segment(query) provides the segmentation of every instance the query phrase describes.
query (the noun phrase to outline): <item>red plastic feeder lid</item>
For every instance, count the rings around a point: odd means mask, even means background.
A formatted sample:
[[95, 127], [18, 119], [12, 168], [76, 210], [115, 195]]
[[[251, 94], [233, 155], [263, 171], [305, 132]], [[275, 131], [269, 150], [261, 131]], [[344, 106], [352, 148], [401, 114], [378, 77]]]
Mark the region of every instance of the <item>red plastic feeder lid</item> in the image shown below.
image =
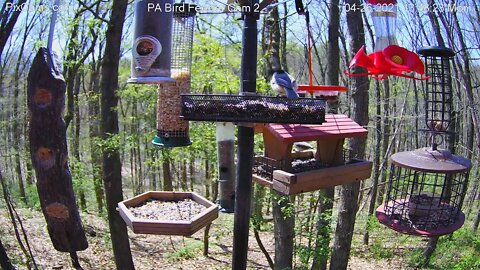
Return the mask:
[[427, 230], [423, 230], [417, 229], [413, 227], [404, 225], [398, 219], [393, 219], [385, 213], [384, 208], [384, 203], [376, 209], [376, 216], [379, 222], [392, 229], [398, 232], [405, 234], [426, 237], [432, 237], [446, 235], [451, 233], [457, 230], [463, 226], [465, 220], [465, 216], [463, 212], [459, 210], [459, 215], [457, 221], [453, 224], [447, 227], [440, 227], [436, 229]]

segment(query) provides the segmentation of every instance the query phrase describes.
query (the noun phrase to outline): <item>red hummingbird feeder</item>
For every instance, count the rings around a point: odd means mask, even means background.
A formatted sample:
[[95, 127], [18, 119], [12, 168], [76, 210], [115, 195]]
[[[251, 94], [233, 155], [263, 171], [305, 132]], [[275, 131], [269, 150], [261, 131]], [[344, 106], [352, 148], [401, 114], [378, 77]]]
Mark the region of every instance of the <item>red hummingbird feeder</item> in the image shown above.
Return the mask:
[[417, 54], [402, 47], [396, 45], [395, 30], [396, 26], [397, 0], [368, 0], [367, 3], [372, 11], [371, 15], [376, 33], [376, 39], [374, 52], [368, 55], [365, 52], [364, 46], [358, 51], [350, 63], [349, 68], [357, 66], [365, 68], [369, 72], [363, 73], [358, 73], [354, 74], [345, 72], [348, 76], [366, 76], [370, 75], [379, 80], [385, 79], [389, 76], [398, 76], [412, 79], [425, 80], [425, 68], [423, 63]]

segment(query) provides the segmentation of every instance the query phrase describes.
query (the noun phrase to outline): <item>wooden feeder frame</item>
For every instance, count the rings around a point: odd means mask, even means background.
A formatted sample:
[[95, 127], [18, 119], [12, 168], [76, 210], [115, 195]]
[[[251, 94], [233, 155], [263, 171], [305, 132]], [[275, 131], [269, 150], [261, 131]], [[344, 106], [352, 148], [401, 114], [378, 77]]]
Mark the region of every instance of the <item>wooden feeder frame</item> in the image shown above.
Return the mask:
[[[168, 235], [190, 236], [202, 228], [208, 225], [218, 217], [218, 206], [194, 192], [177, 192], [155, 191], [150, 191], [118, 203], [118, 209], [121, 216], [127, 225], [132, 229], [134, 233], [145, 234]], [[163, 220], [143, 219], [135, 217], [128, 208], [138, 206], [151, 199], [162, 201], [182, 201], [180, 200], [190, 199], [206, 207], [206, 209], [189, 221], [177, 221]]]
[[[267, 164], [270, 169], [271, 178], [256, 174], [252, 176], [253, 181], [287, 195], [291, 195], [350, 183], [369, 178], [371, 174], [372, 162], [364, 160], [345, 158], [343, 144], [345, 138], [365, 136], [369, 132], [344, 115], [326, 115], [327, 122], [321, 126], [315, 125], [267, 125], [263, 127], [263, 132], [265, 147], [265, 157], [256, 157], [257, 163]], [[291, 173], [292, 160], [296, 159], [313, 158], [326, 167], [295, 173]], [[317, 153], [312, 151], [292, 153], [293, 142], [316, 141], [318, 148]]]

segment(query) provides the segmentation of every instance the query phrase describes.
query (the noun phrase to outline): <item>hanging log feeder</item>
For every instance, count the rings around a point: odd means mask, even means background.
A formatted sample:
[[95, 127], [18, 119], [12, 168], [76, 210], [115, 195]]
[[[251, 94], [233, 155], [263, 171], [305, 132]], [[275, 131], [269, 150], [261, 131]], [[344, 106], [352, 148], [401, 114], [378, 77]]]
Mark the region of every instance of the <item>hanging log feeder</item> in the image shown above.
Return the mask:
[[83, 229], [74, 194], [71, 175], [68, 164], [68, 159], [65, 123], [63, 117], [66, 85], [58, 64], [46, 48], [40, 48], [32, 64], [28, 77], [28, 101], [30, 153], [37, 180], [37, 188], [43, 213], [47, 222], [47, 228], [53, 245], [56, 250], [64, 252], [72, 252], [86, 249], [89, 246]]
[[[190, 236], [202, 228], [208, 225], [218, 217], [218, 206], [199, 195], [193, 192], [172, 192], [150, 191], [119, 203], [118, 208], [121, 216], [128, 226], [132, 229], [134, 233], [145, 234]], [[153, 203], [158, 205], [147, 209], [144, 207], [149, 203]], [[161, 206], [162, 203], [166, 203], [170, 206]], [[187, 207], [181, 205], [187, 204]]]

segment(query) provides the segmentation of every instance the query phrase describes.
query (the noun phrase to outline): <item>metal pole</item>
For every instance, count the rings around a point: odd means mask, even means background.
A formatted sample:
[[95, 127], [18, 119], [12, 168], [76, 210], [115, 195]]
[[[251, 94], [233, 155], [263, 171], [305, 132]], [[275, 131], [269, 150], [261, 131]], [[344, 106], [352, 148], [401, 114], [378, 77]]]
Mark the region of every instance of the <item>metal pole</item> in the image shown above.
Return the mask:
[[[254, 139], [254, 132], [253, 125], [238, 125], [238, 150], [237, 161], [238, 159], [237, 174], [234, 225], [233, 253], [232, 266], [232, 270], [245, 270], [247, 266], [248, 240], [249, 236], [249, 224], [251, 203], [252, 183], [252, 175]], [[243, 14], [244, 21], [241, 71], [241, 94], [256, 93], [256, 87], [257, 41], [257, 26], [258, 12], [254, 12], [259, 0], [252, 0], [250, 6], [243, 6], [242, 8], [250, 7], [250, 11]]]

